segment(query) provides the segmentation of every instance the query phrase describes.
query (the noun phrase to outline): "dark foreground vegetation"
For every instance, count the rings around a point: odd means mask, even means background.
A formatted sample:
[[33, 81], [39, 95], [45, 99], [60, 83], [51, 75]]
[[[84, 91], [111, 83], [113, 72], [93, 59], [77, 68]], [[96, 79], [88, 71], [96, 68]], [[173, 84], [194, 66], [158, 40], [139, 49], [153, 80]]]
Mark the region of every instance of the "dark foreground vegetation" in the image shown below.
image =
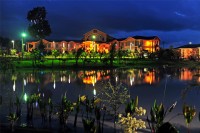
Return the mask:
[[[150, 110], [147, 110], [139, 105], [139, 99], [137, 96], [133, 99], [131, 99], [127, 88], [121, 84], [114, 85], [110, 82], [107, 82], [102, 88], [102, 93], [91, 98], [85, 95], [77, 96], [77, 101], [72, 101], [64, 94], [63, 94], [59, 103], [55, 103], [51, 98], [46, 99], [42, 97], [40, 93], [35, 93], [29, 96], [25, 94], [21, 97], [16, 97], [14, 104], [10, 103], [9, 111], [7, 116], [5, 117], [9, 123], [4, 125], [0, 123], [0, 132], [18, 132], [22, 133], [29, 132], [42, 132], [46, 133], [59, 132], [80, 132], [91, 133], [116, 132], [135, 133], [136, 131], [156, 133], [178, 133], [179, 129], [172, 125], [173, 120], [172, 120], [175, 116], [169, 121], [165, 122], [165, 119], [168, 114], [171, 113], [176, 106], [177, 102], [174, 102], [170, 107], [166, 107], [161, 103], [157, 103], [156, 100], [152, 103], [149, 103], [152, 105]], [[184, 130], [190, 132], [189, 125], [192, 121], [197, 112], [195, 107], [185, 104], [184, 103], [182, 109], [181, 117], [184, 117], [186, 124], [189, 128]], [[22, 117], [26, 117], [26, 123], [21, 123]], [[33, 126], [38, 124], [36, 123], [41, 123], [40, 128]], [[109, 126], [105, 124], [108, 120], [110, 122]], [[22, 111], [22, 107], [26, 107], [25, 110], [27, 111]], [[57, 122], [57, 126], [55, 129], [55, 120]], [[37, 102], [39, 108], [35, 107]], [[35, 122], [34, 118], [38, 118]], [[124, 105], [121, 109], [119, 108]]]

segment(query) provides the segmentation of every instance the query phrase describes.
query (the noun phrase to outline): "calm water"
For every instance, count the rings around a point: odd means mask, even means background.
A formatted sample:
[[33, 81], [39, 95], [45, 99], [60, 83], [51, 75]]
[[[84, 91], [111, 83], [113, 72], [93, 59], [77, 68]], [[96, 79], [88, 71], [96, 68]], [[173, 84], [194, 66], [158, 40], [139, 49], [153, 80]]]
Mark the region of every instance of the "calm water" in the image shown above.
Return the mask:
[[[149, 115], [150, 108], [153, 104], [155, 99], [156, 99], [158, 103], [164, 103], [165, 108], [169, 107], [177, 100], [177, 105], [173, 112], [169, 114], [165, 120], [166, 121], [173, 118], [170, 122], [174, 123], [178, 128], [185, 127], [184, 117], [180, 115], [174, 118], [178, 113], [182, 113], [182, 109], [183, 103], [190, 105], [195, 106], [197, 113], [190, 126], [192, 130], [193, 129], [198, 131], [195, 132], [200, 132], [200, 123], [198, 119], [198, 114], [200, 110], [200, 91], [199, 87], [191, 87], [190, 84], [194, 82], [198, 84], [200, 80], [199, 73], [200, 75], [200, 70], [183, 68], [179, 69], [164, 67], [166, 68], [161, 68], [151, 69], [147, 68], [135, 69], [124, 69], [102, 70], [33, 70], [21, 70], [11, 73], [12, 72], [1, 73], [0, 76], [0, 122], [5, 123], [7, 122], [6, 116], [7, 116], [9, 111], [14, 111], [14, 104], [16, 96], [21, 97], [23, 100], [24, 95], [30, 96], [32, 94], [36, 93], [47, 99], [51, 96], [53, 103], [59, 103], [62, 96], [66, 94], [69, 99], [74, 102], [76, 101], [79, 95], [88, 95], [90, 98], [94, 96], [94, 91], [96, 91], [95, 96], [98, 96], [101, 92], [103, 85], [110, 80], [117, 83], [115, 84], [122, 83], [128, 88], [131, 98], [136, 98], [134, 97], [139, 96], [139, 106], [141, 106], [147, 110]], [[22, 108], [22, 114], [26, 113], [25, 101], [23, 101]], [[35, 108], [39, 108], [37, 104], [35, 104]], [[25, 118], [25, 114], [21, 116]], [[22, 118], [22, 122], [26, 120]], [[123, 108], [120, 109], [123, 111]]]

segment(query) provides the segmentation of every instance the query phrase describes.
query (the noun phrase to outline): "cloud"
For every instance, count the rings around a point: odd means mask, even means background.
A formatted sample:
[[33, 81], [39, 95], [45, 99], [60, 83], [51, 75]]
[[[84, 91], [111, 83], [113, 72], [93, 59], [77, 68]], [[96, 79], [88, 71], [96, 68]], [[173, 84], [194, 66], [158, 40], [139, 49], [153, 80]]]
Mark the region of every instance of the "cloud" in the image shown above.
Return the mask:
[[178, 16], [184, 17], [187, 16], [183, 14], [176, 11], [174, 13]]
[[[20, 0], [16, 1], [12, 0], [4, 0], [0, 0], [0, 4], [2, 8], [0, 15], [1, 19], [0, 24], [0, 35], [10, 36], [13, 38], [19, 30], [22, 30], [27, 28], [28, 23], [26, 19], [27, 12], [33, 8], [39, 6], [45, 6], [47, 13], [47, 18], [52, 29], [52, 35], [48, 38], [57, 39], [81, 39], [86, 32], [94, 28], [99, 29], [111, 35], [117, 36], [117, 37], [129, 35], [135, 35], [136, 33], [144, 35], [156, 34], [161, 35], [164, 40], [169, 36], [175, 37], [177, 34], [168, 34], [172, 32], [179, 34], [183, 34], [183, 32], [181, 31], [188, 32], [200, 31], [200, 18], [199, 13], [200, 1], [180, 0], [165, 0], [161, 1], [155, 0], [74, 0], [58, 0], [60, 1], [52, 0], [30, 0], [25, 2], [25, 0]], [[160, 34], [161, 31], [164, 34]], [[181, 38], [176, 38], [180, 40]]]

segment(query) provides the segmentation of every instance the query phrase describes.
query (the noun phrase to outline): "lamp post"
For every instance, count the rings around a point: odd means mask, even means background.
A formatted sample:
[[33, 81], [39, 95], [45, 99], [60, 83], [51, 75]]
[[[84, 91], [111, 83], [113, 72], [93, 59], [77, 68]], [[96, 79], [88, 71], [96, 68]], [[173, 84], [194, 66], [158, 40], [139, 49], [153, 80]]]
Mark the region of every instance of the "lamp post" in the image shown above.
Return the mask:
[[13, 50], [14, 48], [14, 40], [10, 41], [13, 43]]
[[94, 46], [95, 45], [94, 41], [96, 38], [96, 36], [94, 35], [92, 36], [93, 42], [93, 48], [94, 52], [96, 52], [96, 46]]
[[24, 41], [25, 36], [26, 38], [26, 33], [23, 32], [21, 35], [22, 37], [22, 57], [23, 59], [24, 51], [24, 44], [25, 46]]
[[132, 43], [130, 43], [130, 52], [132, 49]]

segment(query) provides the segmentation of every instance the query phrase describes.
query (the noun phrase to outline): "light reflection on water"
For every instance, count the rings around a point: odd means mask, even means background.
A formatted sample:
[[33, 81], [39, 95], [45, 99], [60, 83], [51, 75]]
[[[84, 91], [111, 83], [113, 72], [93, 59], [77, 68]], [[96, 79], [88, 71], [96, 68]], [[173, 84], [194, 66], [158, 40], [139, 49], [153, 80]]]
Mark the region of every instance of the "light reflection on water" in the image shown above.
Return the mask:
[[[31, 70], [17, 71], [13, 73], [0, 74], [0, 95], [2, 99], [0, 115], [1, 121], [6, 121], [5, 118], [10, 110], [13, 110], [10, 103], [14, 103], [16, 95], [21, 98], [25, 96], [23, 95], [29, 96], [34, 93], [39, 94], [45, 99], [52, 98], [53, 103], [59, 103], [62, 95], [66, 94], [69, 99], [74, 102], [76, 101], [79, 95], [88, 95], [89, 97], [98, 96], [98, 93], [101, 93], [102, 84], [109, 80], [113, 81], [117, 83], [124, 83], [129, 90], [132, 99], [139, 95], [139, 105], [147, 109], [148, 113], [155, 99], [156, 99], [158, 103], [163, 102], [165, 107], [169, 107], [177, 100], [177, 106], [172, 113], [168, 116], [166, 120], [168, 120], [175, 115], [182, 112], [182, 107], [183, 103], [195, 106], [198, 113], [200, 110], [200, 103], [199, 90], [198, 88], [194, 89], [185, 90], [192, 81], [200, 82], [200, 71], [197, 69], [193, 69], [193, 70], [185, 68], [178, 69], [172, 68], [162, 68], [158, 69], [150, 68], [142, 68], [140, 69], [124, 69], [102, 70], [63, 70], [59, 71], [41, 70]], [[179, 116], [175, 118], [170, 122], [176, 123], [181, 125], [185, 125], [184, 121], [183, 116]], [[197, 114], [196, 116], [191, 124], [191, 127], [196, 128], [199, 124]], [[25, 106], [21, 112], [26, 112], [26, 108]], [[35, 108], [38, 108], [38, 104], [35, 102]]]

